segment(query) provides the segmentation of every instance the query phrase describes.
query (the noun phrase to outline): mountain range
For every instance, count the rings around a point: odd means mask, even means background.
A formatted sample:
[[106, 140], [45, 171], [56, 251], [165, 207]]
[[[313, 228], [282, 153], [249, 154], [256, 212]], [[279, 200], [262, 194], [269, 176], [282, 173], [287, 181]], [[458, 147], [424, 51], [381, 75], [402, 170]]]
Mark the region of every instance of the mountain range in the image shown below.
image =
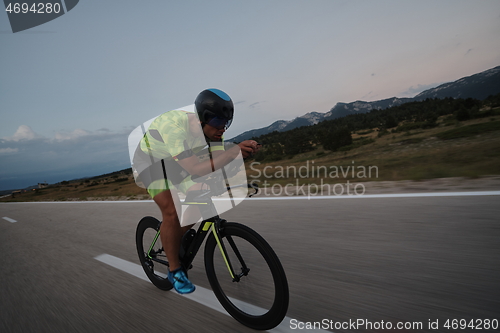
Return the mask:
[[384, 109], [400, 105], [405, 103], [424, 100], [430, 98], [470, 98], [481, 100], [486, 99], [488, 96], [500, 93], [500, 66], [463, 78], [453, 82], [445, 83], [433, 88], [424, 91], [412, 98], [400, 98], [394, 97], [382, 100], [368, 102], [364, 101], [357, 101], [349, 103], [338, 103], [329, 111], [325, 113], [315, 112], [309, 112], [304, 115], [291, 120], [279, 120], [266, 127], [247, 131], [227, 141], [239, 142], [275, 131], [287, 131], [298, 127], [313, 125], [325, 120], [329, 120], [346, 116], [351, 114], [362, 113], [366, 113], [378, 109]]

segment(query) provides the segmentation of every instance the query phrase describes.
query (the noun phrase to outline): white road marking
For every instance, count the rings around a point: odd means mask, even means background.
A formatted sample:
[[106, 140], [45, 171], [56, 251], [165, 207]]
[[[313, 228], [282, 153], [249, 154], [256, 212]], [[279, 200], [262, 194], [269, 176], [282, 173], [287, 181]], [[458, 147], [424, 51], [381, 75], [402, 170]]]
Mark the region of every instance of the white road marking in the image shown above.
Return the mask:
[[[118, 269], [130, 274], [143, 280], [149, 282], [149, 280], [144, 272], [143, 268], [139, 265], [122, 259], [108, 254], [102, 254], [94, 258], [97, 260]], [[196, 285], [196, 290], [191, 294], [181, 295], [172, 290], [175, 294], [189, 299], [229, 316], [229, 315], [220, 304], [212, 291]], [[275, 328], [268, 331], [274, 333], [295, 332], [296, 330], [291, 329], [290, 324], [293, 319], [289, 317], [285, 317], [281, 324]], [[323, 330], [307, 330], [300, 330], [300, 332], [330, 332]], [[254, 306], [240, 301], [237, 301], [241, 304], [250, 308], [255, 308]], [[297, 325], [301, 321], [294, 321]]]
[[8, 221], [12, 223], [18, 222], [17, 221], [8, 217], [3, 217], [3, 219]]
[[427, 197], [443, 197], [466, 196], [491, 196], [500, 195], [500, 191], [479, 191], [475, 192], [438, 192], [416, 193], [408, 193], [386, 194], [358, 195], [351, 195], [329, 196], [298, 196], [276, 197], [256, 197], [250, 198], [253, 200], [296, 200], [305, 199], [309, 200], [320, 199], [354, 199], [377, 198], [404, 198]]
[[[296, 200], [339, 199], [359, 199], [382, 198], [407, 198], [430, 197], [445, 197], [478, 196], [496, 196], [500, 195], [500, 191], [474, 191], [470, 192], [438, 192], [416, 193], [377, 194], [356, 195], [322, 196], [286, 196], [272, 197], [262, 196], [247, 198], [249, 200]], [[127, 201], [61, 201], [39, 202], [10, 202], [0, 203], [0, 204], [45, 204], [49, 203], [56, 204], [88, 204], [99, 203], [103, 204], [108, 203], [154, 203], [154, 200], [129, 200]], [[231, 199], [215, 198], [212, 201], [222, 201], [229, 200]]]

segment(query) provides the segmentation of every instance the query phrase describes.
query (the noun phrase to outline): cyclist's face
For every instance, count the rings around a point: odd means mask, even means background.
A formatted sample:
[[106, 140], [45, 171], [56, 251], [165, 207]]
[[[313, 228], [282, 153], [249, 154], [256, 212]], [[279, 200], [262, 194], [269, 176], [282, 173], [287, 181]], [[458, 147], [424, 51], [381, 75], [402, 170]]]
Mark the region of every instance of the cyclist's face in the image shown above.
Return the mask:
[[203, 127], [203, 131], [206, 137], [207, 137], [212, 141], [221, 141], [222, 136], [225, 131], [225, 128], [218, 129], [214, 127], [207, 124], [206, 123]]

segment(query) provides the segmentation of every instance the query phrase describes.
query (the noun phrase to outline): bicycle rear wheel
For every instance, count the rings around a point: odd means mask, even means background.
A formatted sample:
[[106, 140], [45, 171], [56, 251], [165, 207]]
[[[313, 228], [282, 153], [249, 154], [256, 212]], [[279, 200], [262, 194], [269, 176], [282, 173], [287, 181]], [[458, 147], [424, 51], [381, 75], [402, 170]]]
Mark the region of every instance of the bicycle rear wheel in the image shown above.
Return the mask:
[[222, 305], [231, 316], [244, 325], [259, 330], [265, 330], [273, 328], [279, 324], [285, 316], [288, 308], [289, 296], [287, 280], [284, 270], [276, 254], [266, 241], [257, 233], [249, 227], [236, 223], [226, 223], [220, 234], [223, 243], [236, 276], [240, 275], [239, 281], [233, 281], [213, 233], [209, 236], [205, 248], [205, 266], [208, 279], [215, 294]]
[[[157, 287], [162, 290], [168, 290], [172, 289], [172, 285], [167, 277], [168, 272], [167, 259], [162, 247], [161, 241], [157, 235], [161, 223], [156, 218], [147, 216], [141, 219], [136, 230], [136, 247], [141, 264], [150, 281]], [[159, 262], [161, 259], [164, 263]]]

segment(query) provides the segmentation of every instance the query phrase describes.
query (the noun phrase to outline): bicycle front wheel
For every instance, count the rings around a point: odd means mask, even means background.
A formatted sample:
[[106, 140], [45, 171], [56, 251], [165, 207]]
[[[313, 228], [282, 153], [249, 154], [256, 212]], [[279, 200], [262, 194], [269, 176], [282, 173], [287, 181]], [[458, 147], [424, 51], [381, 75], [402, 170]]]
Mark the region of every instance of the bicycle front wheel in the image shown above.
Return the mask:
[[136, 246], [141, 265], [149, 279], [155, 286], [162, 290], [168, 290], [172, 289], [172, 285], [167, 277], [168, 272], [167, 259], [162, 246], [161, 241], [158, 236], [158, 232], [161, 223], [156, 218], [148, 216], [141, 219], [136, 230]]
[[[205, 248], [205, 266], [208, 279], [215, 294], [222, 305], [231, 316], [244, 325], [257, 330], [267, 330], [275, 327], [282, 321], [287, 312], [289, 300], [288, 284], [284, 270], [276, 254], [266, 241], [257, 233], [249, 227], [236, 223], [226, 223], [220, 233], [220, 242], [226, 250], [227, 258], [222, 255], [218, 242], [213, 232], [208, 239]], [[232, 265], [234, 272], [232, 277], [228, 267], [228, 262]]]

